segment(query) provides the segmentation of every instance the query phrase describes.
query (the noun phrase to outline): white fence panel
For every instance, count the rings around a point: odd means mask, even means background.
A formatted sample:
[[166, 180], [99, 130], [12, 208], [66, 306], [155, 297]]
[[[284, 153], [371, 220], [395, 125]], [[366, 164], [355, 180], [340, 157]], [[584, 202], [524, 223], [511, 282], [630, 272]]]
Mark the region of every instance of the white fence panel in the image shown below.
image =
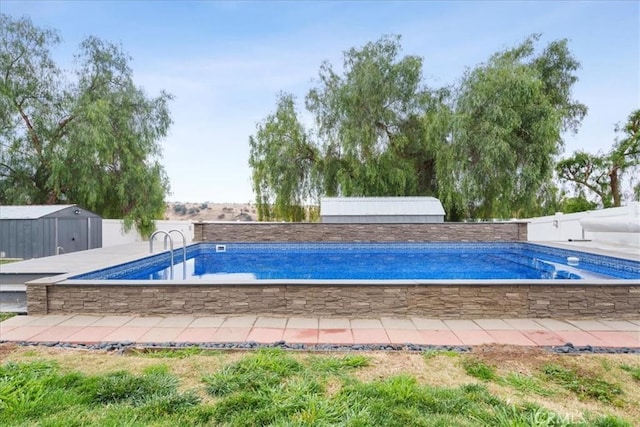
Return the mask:
[[568, 214], [559, 213], [550, 216], [528, 219], [528, 241], [549, 241], [590, 240], [636, 246], [640, 246], [640, 233], [632, 230], [638, 230], [640, 226], [640, 202], [635, 202], [626, 206], [614, 208]]
[[[145, 241], [134, 226], [129, 231], [125, 232], [124, 228], [124, 224], [122, 220], [112, 219], [103, 219], [102, 224], [102, 246], [106, 247]], [[180, 230], [184, 234], [188, 245], [193, 241], [194, 233], [192, 221], [167, 220], [156, 221], [156, 229], [167, 231], [174, 229]], [[174, 242], [174, 246], [179, 248], [182, 244], [181, 237], [176, 233], [172, 235]]]

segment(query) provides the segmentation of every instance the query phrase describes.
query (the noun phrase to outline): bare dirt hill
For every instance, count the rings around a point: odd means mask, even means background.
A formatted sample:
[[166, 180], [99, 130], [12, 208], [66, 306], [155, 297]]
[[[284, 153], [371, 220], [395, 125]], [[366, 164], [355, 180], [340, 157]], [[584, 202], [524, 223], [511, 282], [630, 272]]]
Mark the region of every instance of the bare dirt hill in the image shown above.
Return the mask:
[[257, 221], [257, 211], [255, 206], [251, 204], [227, 203], [192, 203], [168, 202], [166, 208], [164, 218], [168, 220], [213, 221]]

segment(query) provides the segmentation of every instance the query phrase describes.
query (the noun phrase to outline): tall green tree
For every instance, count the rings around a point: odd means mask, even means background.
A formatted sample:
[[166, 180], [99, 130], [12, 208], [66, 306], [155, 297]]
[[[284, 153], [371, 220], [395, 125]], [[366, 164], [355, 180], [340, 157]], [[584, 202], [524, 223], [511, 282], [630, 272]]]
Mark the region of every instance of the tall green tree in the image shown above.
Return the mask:
[[389, 196], [414, 195], [431, 191], [419, 186], [432, 184], [433, 167], [435, 152], [429, 149], [422, 116], [435, 99], [424, 85], [422, 77], [422, 58], [415, 56], [401, 56], [400, 36], [388, 36], [359, 48], [352, 48], [344, 53], [342, 76], [338, 74], [328, 62], [322, 64], [319, 75], [319, 86], [311, 90], [306, 97], [306, 108], [315, 115], [318, 134], [322, 141], [324, 193], [328, 195], [361, 196]]
[[[415, 56], [403, 56], [399, 37], [392, 36], [346, 51], [340, 74], [327, 62], [322, 64], [317, 85], [306, 96], [306, 107], [315, 117], [316, 129], [315, 154], [305, 165], [313, 171], [310, 181], [299, 171], [288, 176], [297, 177], [298, 192], [312, 182], [318, 195], [339, 196], [407, 196], [432, 195], [442, 199], [449, 220], [468, 218], [520, 217], [554, 210], [557, 203], [557, 190], [552, 181], [554, 158], [562, 146], [562, 131], [575, 131], [586, 112], [586, 106], [572, 99], [571, 93], [579, 64], [570, 53], [564, 40], [551, 42], [540, 52], [536, 52], [537, 36], [532, 36], [516, 47], [495, 54], [487, 62], [469, 70], [455, 87], [429, 89], [423, 81], [422, 58]], [[292, 138], [279, 138], [280, 129], [273, 132], [262, 128], [271, 138], [262, 137], [278, 154], [297, 153], [288, 159], [295, 165], [299, 150], [286, 150], [280, 147]], [[277, 197], [283, 191], [273, 181], [263, 180], [257, 200], [259, 205]], [[255, 174], [284, 162], [281, 157], [262, 157], [251, 164]], [[271, 198], [265, 199], [260, 196], [268, 193]]]
[[315, 174], [315, 166], [318, 159], [318, 151], [309, 138], [298, 118], [292, 94], [281, 93], [278, 98], [276, 111], [257, 125], [256, 135], [250, 137], [250, 154], [249, 163], [252, 168], [253, 189], [256, 194], [259, 220], [274, 220], [303, 221], [306, 216], [305, 203], [314, 198], [316, 193]]
[[564, 130], [575, 130], [586, 112], [586, 107], [571, 98], [571, 88], [576, 79], [575, 72], [580, 66], [570, 53], [564, 40], [553, 42], [537, 55], [534, 47], [539, 37], [533, 36], [514, 48], [493, 55], [488, 61], [465, 73], [454, 98], [454, 112], [450, 145], [451, 167], [454, 177], [446, 186], [444, 193], [459, 193], [468, 215], [475, 218], [504, 218], [528, 216], [539, 204], [542, 196], [540, 189], [548, 185], [552, 178], [554, 159], [563, 145], [561, 135]]
[[[633, 175], [637, 177], [640, 161], [640, 110], [635, 110], [629, 116], [626, 123], [622, 126], [617, 126], [615, 130], [623, 135], [617, 138], [609, 152], [605, 154], [593, 154], [583, 151], [577, 151], [573, 155], [558, 162], [556, 170], [561, 180], [574, 183], [577, 187], [578, 192], [586, 190], [595, 194], [599, 199], [602, 207], [620, 207], [623, 197], [623, 181], [626, 175]], [[636, 183], [633, 197], [640, 200], [640, 183]]]
[[134, 83], [129, 57], [116, 45], [91, 37], [82, 42], [76, 61], [75, 79], [63, 72], [52, 59], [51, 51], [61, 41], [55, 30], [38, 28], [28, 18], [14, 19], [6, 15], [0, 15], [0, 204], [41, 204], [76, 203], [107, 218], [123, 218], [128, 227], [134, 223], [141, 232], [148, 233], [153, 229], [153, 220], [161, 217], [165, 207], [164, 200], [168, 190], [168, 180], [160, 162], [161, 152], [159, 140], [167, 134], [171, 121], [168, 106], [171, 96], [163, 91], [158, 97], [150, 97]]

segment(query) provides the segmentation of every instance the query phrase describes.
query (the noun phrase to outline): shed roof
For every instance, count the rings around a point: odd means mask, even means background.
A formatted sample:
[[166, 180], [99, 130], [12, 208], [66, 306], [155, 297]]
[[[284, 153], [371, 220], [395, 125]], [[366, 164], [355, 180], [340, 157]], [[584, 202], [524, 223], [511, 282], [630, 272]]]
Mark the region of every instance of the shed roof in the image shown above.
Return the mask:
[[0, 206], [0, 219], [37, 219], [57, 212], [69, 208], [76, 206], [77, 205], [21, 205], [19, 206], [14, 205], [10, 206]]
[[440, 215], [445, 216], [445, 211], [439, 199], [431, 197], [337, 197], [335, 198], [322, 198], [320, 202], [321, 212], [321, 216], [351, 216], [374, 215]]

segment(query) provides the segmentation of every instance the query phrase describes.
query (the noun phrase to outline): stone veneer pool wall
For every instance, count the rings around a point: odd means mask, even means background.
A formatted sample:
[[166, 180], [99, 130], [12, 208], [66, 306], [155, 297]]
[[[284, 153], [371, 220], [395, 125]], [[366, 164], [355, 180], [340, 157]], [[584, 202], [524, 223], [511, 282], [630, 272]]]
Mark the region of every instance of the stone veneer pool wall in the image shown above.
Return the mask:
[[511, 222], [479, 223], [427, 223], [405, 224], [369, 224], [365, 223], [349, 224], [305, 223], [260, 223], [200, 222], [194, 223], [194, 241], [209, 242], [221, 241], [232, 242], [406, 242], [442, 242], [446, 241], [465, 242], [494, 242], [527, 241], [527, 222]]
[[541, 284], [423, 284], [322, 285], [314, 284], [251, 285], [189, 284], [107, 284], [75, 284], [27, 285], [28, 314], [65, 314], [70, 313], [93, 314], [139, 314], [143, 315], [176, 314], [216, 315], [221, 314], [288, 315], [343, 317], [413, 316], [444, 319], [497, 318], [636, 319], [640, 310], [640, 286], [631, 283], [619, 285]]

